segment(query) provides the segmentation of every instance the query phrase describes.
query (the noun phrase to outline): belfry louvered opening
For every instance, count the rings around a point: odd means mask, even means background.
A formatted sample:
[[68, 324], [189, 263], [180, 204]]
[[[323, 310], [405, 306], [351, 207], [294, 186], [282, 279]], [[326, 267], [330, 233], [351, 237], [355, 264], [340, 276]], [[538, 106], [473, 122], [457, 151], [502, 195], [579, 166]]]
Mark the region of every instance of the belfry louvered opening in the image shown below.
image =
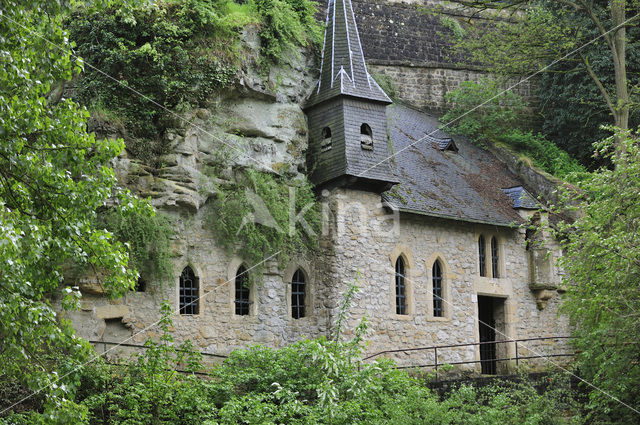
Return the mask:
[[373, 136], [371, 128], [367, 123], [362, 123], [360, 130], [360, 137], [361, 145], [362, 149], [369, 150], [373, 150]]

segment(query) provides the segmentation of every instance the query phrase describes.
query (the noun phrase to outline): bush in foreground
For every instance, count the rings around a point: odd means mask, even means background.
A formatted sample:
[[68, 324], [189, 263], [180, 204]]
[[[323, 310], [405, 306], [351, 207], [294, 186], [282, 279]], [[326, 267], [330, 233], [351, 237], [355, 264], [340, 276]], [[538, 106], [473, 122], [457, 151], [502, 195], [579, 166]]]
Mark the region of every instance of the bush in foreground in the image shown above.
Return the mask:
[[[206, 377], [196, 376], [195, 371], [202, 368], [197, 353], [184, 346], [176, 349], [168, 332], [157, 342], [148, 342], [146, 353], [126, 367], [95, 362], [69, 376], [68, 385], [73, 391], [85, 424], [189, 424], [404, 424], [565, 424], [569, 421], [558, 413], [564, 409], [575, 409], [562, 385], [551, 385], [542, 395], [528, 382], [478, 389], [468, 386], [460, 386], [442, 398], [428, 388], [425, 382], [395, 368], [394, 363], [387, 360], [366, 364], [361, 362], [359, 342], [363, 334], [362, 328], [353, 341], [341, 342], [323, 338], [302, 341], [282, 349], [274, 349], [258, 346], [233, 352], [224, 363], [213, 368]], [[3, 420], [7, 424], [48, 423], [37, 411], [13, 415]], [[165, 306], [165, 318], [161, 325], [166, 331], [171, 324]], [[195, 373], [185, 375], [175, 371], [175, 367]]]

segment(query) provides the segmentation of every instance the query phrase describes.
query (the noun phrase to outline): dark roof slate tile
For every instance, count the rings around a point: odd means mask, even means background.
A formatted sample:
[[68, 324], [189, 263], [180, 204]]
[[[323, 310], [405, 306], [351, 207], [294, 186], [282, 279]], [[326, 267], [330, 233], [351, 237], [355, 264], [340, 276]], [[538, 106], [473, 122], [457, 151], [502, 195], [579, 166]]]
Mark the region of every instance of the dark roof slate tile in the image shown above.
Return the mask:
[[400, 183], [383, 194], [383, 199], [399, 210], [417, 214], [504, 226], [508, 226], [522, 223], [522, 219], [514, 208], [514, 200], [501, 189], [523, 185], [508, 169], [504, 164], [489, 152], [478, 147], [463, 138], [456, 138], [457, 151], [441, 150], [445, 140], [452, 137], [438, 129], [437, 118], [401, 105], [397, 104], [387, 107], [389, 130], [395, 152], [396, 174]]

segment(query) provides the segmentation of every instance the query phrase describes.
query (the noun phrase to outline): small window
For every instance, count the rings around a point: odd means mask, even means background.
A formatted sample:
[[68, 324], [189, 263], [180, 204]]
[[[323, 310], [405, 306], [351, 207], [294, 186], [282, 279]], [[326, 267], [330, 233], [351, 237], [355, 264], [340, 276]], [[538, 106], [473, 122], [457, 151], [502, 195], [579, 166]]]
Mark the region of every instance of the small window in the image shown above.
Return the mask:
[[499, 266], [498, 249], [498, 243], [496, 237], [494, 236], [491, 240], [491, 256], [492, 274], [493, 278], [498, 278], [499, 276], [499, 269], [498, 264]]
[[444, 313], [443, 298], [443, 282], [442, 271], [439, 260], [433, 264], [432, 270], [433, 294], [433, 313], [434, 317], [443, 317]]
[[199, 282], [191, 267], [187, 266], [182, 272], [179, 283], [179, 298], [180, 314], [199, 314]]
[[235, 315], [249, 315], [251, 302], [250, 299], [250, 291], [248, 275], [245, 267], [241, 265], [238, 269], [236, 274], [235, 281]]
[[321, 147], [321, 152], [329, 151], [332, 147], [332, 138], [331, 129], [328, 127], [324, 127], [322, 130], [322, 139], [320, 147]]
[[371, 127], [367, 123], [362, 123], [360, 130], [360, 137], [361, 145], [362, 149], [369, 150], [373, 150], [373, 140]]
[[486, 275], [486, 261], [485, 244], [485, 240], [483, 235], [480, 235], [478, 242], [479, 267], [479, 272], [480, 276], [485, 277]]
[[306, 304], [306, 283], [304, 274], [301, 269], [297, 269], [293, 276], [292, 281], [291, 296], [292, 316], [295, 320], [306, 316], [305, 308]]
[[406, 282], [405, 267], [404, 261], [401, 256], [397, 258], [395, 269], [395, 276], [396, 298], [396, 314], [403, 315], [407, 314]]

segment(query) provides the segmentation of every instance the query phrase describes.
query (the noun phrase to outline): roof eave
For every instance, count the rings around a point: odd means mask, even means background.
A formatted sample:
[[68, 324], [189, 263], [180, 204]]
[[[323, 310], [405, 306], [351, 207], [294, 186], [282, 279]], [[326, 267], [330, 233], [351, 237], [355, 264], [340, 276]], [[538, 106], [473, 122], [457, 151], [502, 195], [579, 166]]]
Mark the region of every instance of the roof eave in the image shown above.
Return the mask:
[[452, 216], [448, 215], [435, 213], [412, 209], [404, 208], [398, 208], [396, 205], [390, 204], [393, 208], [397, 208], [400, 212], [418, 215], [445, 219], [465, 222], [477, 224], [493, 225], [496, 226], [511, 228], [519, 227], [523, 222], [522, 220], [514, 220], [513, 222], [509, 223], [492, 221], [475, 219], [467, 217]]

